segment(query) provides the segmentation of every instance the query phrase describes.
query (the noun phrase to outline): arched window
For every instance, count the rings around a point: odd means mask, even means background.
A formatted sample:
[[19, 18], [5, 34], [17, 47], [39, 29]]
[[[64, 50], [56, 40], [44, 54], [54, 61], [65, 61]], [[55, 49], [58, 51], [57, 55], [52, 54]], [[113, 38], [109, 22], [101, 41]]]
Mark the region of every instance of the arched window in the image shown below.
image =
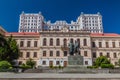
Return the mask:
[[64, 39], [63, 42], [63, 46], [67, 46], [67, 39]]
[[77, 39], [77, 41], [79, 45], [80, 48], [80, 39]]
[[50, 46], [53, 46], [53, 39], [51, 37], [50, 42]]
[[45, 37], [43, 40], [43, 46], [46, 46], [47, 45], [47, 41]]
[[83, 41], [84, 44], [82, 45], [87, 46], [87, 40], [85, 38]]
[[74, 42], [72, 38], [71, 37], [70, 42], [74, 43], [72, 42]]
[[56, 39], [56, 46], [60, 46], [60, 40], [59, 39], [60, 38]]

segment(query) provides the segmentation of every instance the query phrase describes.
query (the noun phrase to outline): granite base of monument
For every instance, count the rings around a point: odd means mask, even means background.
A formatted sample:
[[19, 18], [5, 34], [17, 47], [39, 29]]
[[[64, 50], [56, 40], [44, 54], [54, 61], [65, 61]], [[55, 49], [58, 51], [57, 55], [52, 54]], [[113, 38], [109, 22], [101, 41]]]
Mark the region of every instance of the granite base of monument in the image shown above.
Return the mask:
[[87, 67], [83, 66], [83, 62], [84, 62], [83, 56], [77, 55], [74, 56], [68, 56], [68, 66], [65, 68], [63, 70], [64, 73], [82, 73], [84, 71], [82, 70], [86, 68]]

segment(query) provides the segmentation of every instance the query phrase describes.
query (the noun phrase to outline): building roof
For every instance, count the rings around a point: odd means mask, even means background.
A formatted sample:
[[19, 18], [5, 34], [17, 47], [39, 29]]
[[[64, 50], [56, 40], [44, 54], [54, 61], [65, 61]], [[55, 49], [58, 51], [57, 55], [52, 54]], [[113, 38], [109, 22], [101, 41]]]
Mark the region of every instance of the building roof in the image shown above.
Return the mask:
[[31, 32], [9, 32], [4, 35], [39, 35], [39, 33]]
[[93, 37], [120, 37], [120, 34], [112, 33], [91, 33], [90, 36]]

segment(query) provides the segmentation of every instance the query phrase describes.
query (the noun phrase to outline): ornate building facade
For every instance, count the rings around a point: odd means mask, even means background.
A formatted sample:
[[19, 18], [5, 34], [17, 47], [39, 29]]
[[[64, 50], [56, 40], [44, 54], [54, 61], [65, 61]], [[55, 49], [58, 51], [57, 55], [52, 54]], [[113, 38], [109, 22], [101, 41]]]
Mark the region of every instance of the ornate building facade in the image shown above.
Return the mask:
[[68, 58], [69, 54], [69, 50], [68, 45], [71, 39], [74, 43], [77, 40], [79, 42], [80, 48], [79, 47], [80, 53], [79, 53], [84, 59], [84, 66], [88, 66], [93, 65], [96, 58], [100, 56], [107, 56], [108, 58], [111, 62], [113, 64], [116, 66], [117, 66], [117, 63], [120, 58], [120, 36], [119, 34], [107, 33], [92, 33], [82, 30], [84, 31], [69, 31], [66, 27], [59, 31], [40, 31], [40, 33], [25, 33], [27, 32], [21, 33], [5, 33], [6, 37], [8, 37], [12, 34], [14, 38], [17, 42], [19, 46], [20, 52], [20, 57], [18, 60], [19, 64], [25, 63], [27, 59], [32, 58], [35, 62], [36, 60], [36, 66], [49, 66], [51, 65], [56, 66], [60, 65], [63, 66], [67, 66]]

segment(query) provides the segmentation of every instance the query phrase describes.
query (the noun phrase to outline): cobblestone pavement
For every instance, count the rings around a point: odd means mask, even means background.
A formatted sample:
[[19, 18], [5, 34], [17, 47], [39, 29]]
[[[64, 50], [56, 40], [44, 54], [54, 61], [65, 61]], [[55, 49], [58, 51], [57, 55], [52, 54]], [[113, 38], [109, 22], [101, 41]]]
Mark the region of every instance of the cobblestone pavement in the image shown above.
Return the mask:
[[119, 78], [120, 80], [120, 74], [75, 74], [71, 73], [69, 74], [63, 73], [57, 74], [59, 73], [54, 74], [56, 73], [0, 73], [0, 78]]

